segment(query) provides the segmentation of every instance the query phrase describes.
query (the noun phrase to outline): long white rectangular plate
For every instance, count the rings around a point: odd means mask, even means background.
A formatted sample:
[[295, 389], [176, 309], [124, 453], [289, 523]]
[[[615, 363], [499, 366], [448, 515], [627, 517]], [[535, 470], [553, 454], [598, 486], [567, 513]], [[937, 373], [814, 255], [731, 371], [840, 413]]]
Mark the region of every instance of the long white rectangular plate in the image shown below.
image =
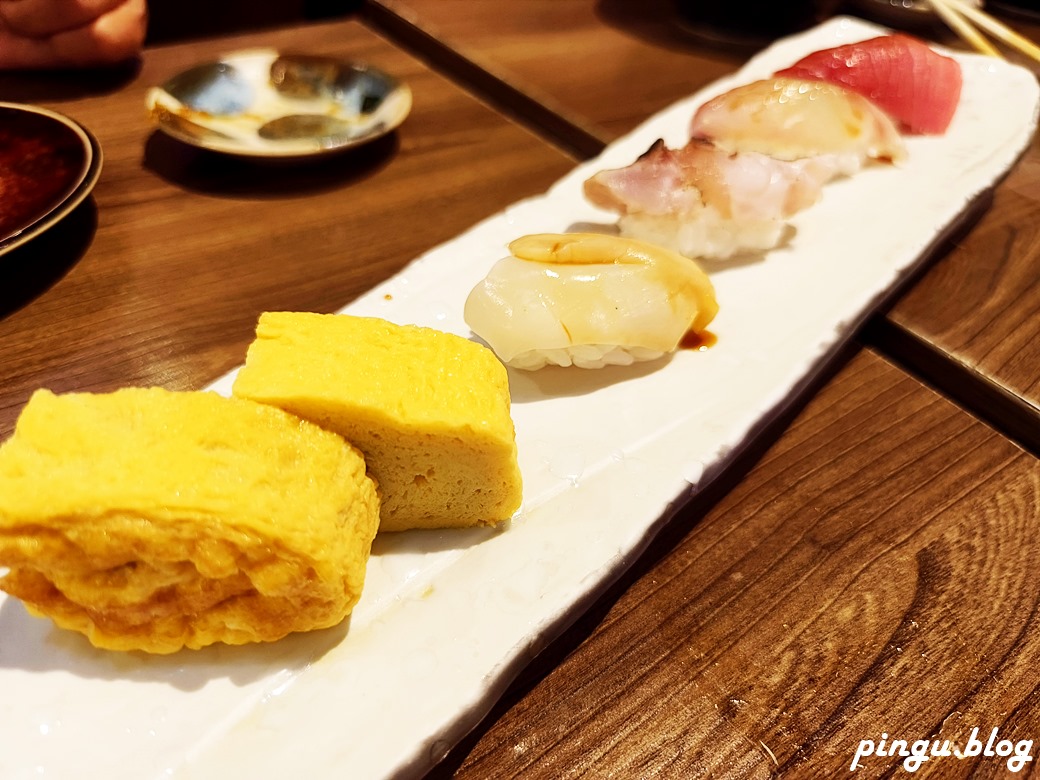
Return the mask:
[[[29, 778], [182, 779], [242, 777], [373, 778], [420, 774], [480, 719], [522, 664], [628, 566], [660, 526], [672, 502], [695, 489], [849, 337], [852, 327], [921, 262], [926, 250], [978, 195], [999, 181], [1030, 141], [1037, 121], [1038, 86], [1030, 72], [993, 59], [958, 54], [966, 75], [962, 103], [945, 136], [908, 138], [909, 160], [899, 167], [877, 166], [828, 186], [821, 202], [798, 216], [793, 241], [757, 262], [710, 268], [722, 310], [711, 328], [719, 341], [708, 351], [684, 351], [657, 363], [595, 371], [557, 369], [509, 374], [525, 494], [522, 510], [507, 529], [399, 534], [377, 538], [363, 598], [347, 625], [262, 646], [220, 647], [163, 657], [97, 652], [81, 638], [29, 617], [15, 600], [0, 601], [0, 772], [6, 780]], [[838, 18], [772, 46], [735, 74], [660, 113], [558, 182], [544, 195], [515, 205], [429, 253], [344, 310], [470, 335], [461, 315], [465, 297], [516, 236], [610, 221], [582, 199], [581, 182], [598, 169], [628, 164], [658, 138], [680, 147], [694, 108], [712, 95], [771, 73], [812, 51], [875, 35], [882, 30], [850, 18]], [[226, 393], [230, 375], [213, 386]]]

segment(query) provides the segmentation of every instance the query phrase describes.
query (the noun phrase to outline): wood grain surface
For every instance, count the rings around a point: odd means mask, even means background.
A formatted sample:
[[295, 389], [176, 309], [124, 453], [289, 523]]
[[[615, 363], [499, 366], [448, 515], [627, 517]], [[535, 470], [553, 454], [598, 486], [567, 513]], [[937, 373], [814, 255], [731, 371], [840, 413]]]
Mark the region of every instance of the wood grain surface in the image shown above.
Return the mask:
[[[845, 777], [861, 740], [941, 738], [964, 744], [974, 727], [1040, 743], [1037, 519], [1040, 515], [1040, 461], [872, 349], [853, 348], [795, 418], [778, 420], [720, 481], [685, 506], [625, 575], [525, 670], [483, 723], [428, 776], [470, 778]], [[432, 247], [523, 196], [539, 193], [570, 168], [575, 160], [489, 106], [509, 99], [478, 97], [430, 67], [438, 58], [408, 54], [354, 20], [148, 49], [141, 70], [107, 74], [0, 75], [0, 98], [43, 103], [76, 117], [99, 137], [107, 158], [95, 195], [59, 227], [0, 259], [0, 440], [33, 389], [106, 390], [134, 383], [197, 389], [241, 362], [259, 312], [272, 309], [335, 310]], [[400, 131], [370, 147], [304, 167], [250, 164], [189, 149], [154, 133], [144, 114], [144, 90], [201, 58], [260, 44], [364, 59], [406, 79], [416, 94], [414, 111]], [[594, 111], [603, 141], [744, 61], [668, 39], [667, 28], [619, 24], [623, 3], [385, 0], [392, 8], [490, 68], [486, 86], [514, 77], [568, 108], [562, 124]], [[1036, 270], [1037, 151], [1035, 146], [996, 194], [990, 212], [894, 309], [886, 322], [929, 343], [951, 364], [972, 353], [979, 372], [1028, 399], [1037, 397]], [[1003, 760], [935, 758], [916, 773], [933, 777], [1008, 777]], [[855, 777], [893, 776], [903, 771], [894, 757], [863, 758]], [[620, 100], [633, 70], [651, 87]]]
[[[340, 308], [423, 252], [522, 197], [540, 192], [573, 166], [573, 161], [352, 20], [148, 50], [141, 71], [89, 94], [89, 78], [0, 76], [0, 96], [10, 94], [66, 112], [96, 134], [105, 152], [104, 167], [93, 197], [59, 228], [0, 258], [0, 439], [11, 431], [17, 413], [33, 390], [110, 390], [120, 386], [158, 384], [174, 389], [200, 388], [242, 362], [260, 311], [282, 309], [328, 311]], [[414, 111], [395, 134], [354, 151], [303, 166], [249, 163], [196, 150], [160, 136], [150, 125], [143, 108], [146, 89], [194, 63], [227, 50], [269, 45], [365, 60], [405, 79], [414, 91]]]
[[947, 360], [928, 361], [928, 378], [970, 408], [980, 410], [1036, 452], [1040, 452], [1040, 144], [1037, 139], [1002, 184], [993, 191], [992, 205], [970, 232], [963, 234], [945, 257], [908, 290], [874, 331], [877, 345], [907, 363], [923, 364], [927, 358], [919, 355], [922, 346]]
[[[657, 111], [740, 66], [756, 47], [710, 44], [679, 17], [671, 0], [629, 3], [618, 0], [523, 0], [502, 4], [475, 3], [464, 0], [370, 0], [374, 21], [395, 30], [408, 26], [424, 31], [429, 38], [479, 64], [516, 90], [546, 104], [605, 145]], [[893, 305], [886, 328], [872, 330], [880, 347], [911, 363], [914, 348], [932, 351], [935, 370], [926, 377], [967, 403], [979, 401], [973, 409], [1040, 451], [1040, 266], [1038, 176], [1040, 145], [1036, 141], [994, 196], [994, 205], [976, 230], [946, 251], [904, 299]], [[948, 45], [959, 46], [958, 40], [938, 27], [914, 32], [935, 35]], [[1012, 20], [1016, 28], [1040, 41], [1040, 25]], [[842, 4], [827, 6], [841, 12]]]
[[[507, 3], [473, 2], [469, 0], [381, 0], [367, 3], [374, 24], [388, 26], [398, 19], [429, 34], [430, 40], [417, 42], [424, 51], [439, 42], [563, 116], [591, 134], [602, 146], [639, 124], [651, 114], [739, 67], [755, 48], [716, 48], [703, 45], [679, 22], [670, 0], [629, 3], [619, 0], [523, 0]], [[403, 35], [406, 30], [394, 25], [394, 34]]]
[[[1040, 738], [1035, 665], [1040, 647], [1036, 521], [1040, 513], [1040, 467], [1038, 461], [868, 350], [860, 353], [823, 389], [746, 477], [704, 516], [697, 502], [686, 508], [630, 574], [529, 670], [481, 728], [429, 777], [817, 778], [846, 776], [861, 739], [949, 739], [965, 748], [973, 727], [1015, 741]], [[932, 777], [1010, 777], [1002, 758], [934, 758], [916, 773]], [[899, 758], [873, 756], [862, 759], [856, 778], [903, 774]]]

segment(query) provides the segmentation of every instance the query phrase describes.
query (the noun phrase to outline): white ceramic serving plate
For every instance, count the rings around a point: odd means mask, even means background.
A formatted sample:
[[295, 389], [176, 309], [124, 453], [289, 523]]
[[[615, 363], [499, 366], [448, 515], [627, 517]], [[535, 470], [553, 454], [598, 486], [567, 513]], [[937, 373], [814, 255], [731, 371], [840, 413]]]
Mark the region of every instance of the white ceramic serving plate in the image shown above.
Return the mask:
[[[671, 504], [704, 483], [749, 436], [755, 425], [783, 406], [865, 315], [915, 267], [938, 235], [1013, 165], [1035, 130], [1039, 92], [1034, 76], [1002, 61], [963, 55], [964, 99], [952, 126], [943, 138], [909, 138], [909, 161], [899, 168], [880, 166], [828, 186], [822, 202], [798, 216], [794, 240], [762, 261], [711, 268], [722, 310], [711, 328], [719, 342], [705, 352], [683, 351], [654, 364], [597, 371], [558, 369], [510, 374], [525, 495], [523, 509], [507, 529], [395, 534], [377, 539], [364, 595], [348, 625], [257, 647], [217, 647], [165, 657], [105, 653], [28, 615], [13, 599], [0, 605], [0, 778], [26, 778], [364, 778], [419, 775], [485, 714], [514, 673], [632, 561], [662, 524]], [[462, 319], [463, 299], [514, 237], [609, 220], [582, 200], [581, 182], [595, 170], [629, 163], [659, 137], [680, 146], [693, 109], [711, 95], [768, 74], [817, 49], [874, 35], [879, 29], [851, 19], [836, 19], [767, 50], [733, 76], [664, 111], [561, 180], [544, 196], [521, 202], [432, 251], [345, 310], [470, 335]], [[226, 376], [213, 387], [226, 393], [232, 380]]]

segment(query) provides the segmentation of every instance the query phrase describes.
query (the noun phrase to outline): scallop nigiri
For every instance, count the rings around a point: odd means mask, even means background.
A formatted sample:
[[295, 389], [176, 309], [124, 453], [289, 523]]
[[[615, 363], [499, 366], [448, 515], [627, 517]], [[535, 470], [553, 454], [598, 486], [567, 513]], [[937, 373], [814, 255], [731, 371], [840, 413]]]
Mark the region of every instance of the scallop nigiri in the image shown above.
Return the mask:
[[732, 152], [756, 152], [787, 161], [828, 154], [840, 162], [845, 173], [853, 173], [867, 160], [900, 161], [906, 156], [905, 147], [898, 129], [884, 112], [863, 96], [832, 83], [777, 77], [751, 83], [731, 90], [708, 101], [697, 110], [691, 123], [691, 137], [709, 140], [718, 146]]
[[815, 79], [839, 84], [867, 98], [882, 109], [909, 134], [941, 134], [946, 131], [957, 109], [962, 88], [962, 74], [959, 62], [934, 51], [925, 42], [903, 33], [881, 36], [812, 53], [776, 75], [804, 79]]
[[681, 149], [671, 150], [660, 139], [632, 164], [624, 168], [599, 171], [584, 183], [585, 196], [595, 205], [619, 214], [618, 224], [621, 234], [666, 246], [690, 257], [724, 258], [743, 253], [771, 249], [782, 241], [790, 216], [818, 202], [824, 184], [838, 172], [823, 156], [788, 162], [754, 152], [732, 154], [704, 141], [694, 140]]
[[596, 368], [655, 359], [675, 350], [687, 332], [701, 333], [719, 311], [712, 282], [694, 261], [668, 249], [622, 237], [589, 233], [528, 235], [509, 244], [511, 255], [495, 263], [485, 279], [470, 292], [464, 307], [465, 320], [474, 333], [484, 340], [507, 366], [533, 371], [551, 365]]

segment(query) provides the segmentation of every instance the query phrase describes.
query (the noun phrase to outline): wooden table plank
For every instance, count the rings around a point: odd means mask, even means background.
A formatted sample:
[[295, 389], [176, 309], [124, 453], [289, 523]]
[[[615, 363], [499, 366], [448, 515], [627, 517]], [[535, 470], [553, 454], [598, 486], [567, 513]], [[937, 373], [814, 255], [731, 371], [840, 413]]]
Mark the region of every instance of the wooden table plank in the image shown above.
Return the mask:
[[[729, 51], [692, 44], [692, 37], [676, 21], [669, 0], [649, 0], [638, 5], [590, 0], [523, 0], [505, 5], [457, 0], [374, 0], [366, 5], [373, 24], [388, 28], [395, 39], [408, 36], [409, 26], [429, 36], [411, 39], [423, 52], [430, 51], [438, 42], [568, 120], [601, 147], [639, 124], [649, 115], [739, 67], [747, 58], [748, 50]], [[598, 148], [589, 148], [590, 157]]]
[[[861, 352], [819, 393], [740, 484], [703, 518], [696, 502], [677, 515], [665, 536], [611, 594], [562, 638], [508, 696], [484, 725], [429, 777], [522, 777], [835, 777], [847, 772], [861, 739], [954, 739], [963, 747], [977, 725], [986, 736], [999, 727], [1001, 739], [1033, 739], [1040, 729], [1034, 670], [1040, 651], [1036, 519], [1040, 514], [1040, 462], [871, 352]], [[969, 760], [937, 757], [920, 770], [925, 777], [1005, 776], [1003, 759], [982, 757]], [[885, 776], [897, 768], [898, 758], [864, 758], [857, 776]]]
[[275, 309], [335, 310], [401, 268], [405, 263], [521, 197], [541, 192], [573, 165], [573, 161], [352, 20], [226, 39], [218, 43], [222, 51], [266, 45], [366, 60], [405, 79], [414, 90], [414, 111], [396, 134], [361, 149], [303, 167], [248, 163], [195, 150], [165, 138], [150, 127], [143, 108], [146, 89], [218, 50], [208, 41], [149, 50], [140, 71], [127, 82], [90, 95], [87, 77], [67, 81], [61, 76], [0, 76], [0, 95], [14, 95], [64, 111], [97, 133], [105, 154], [104, 168], [92, 199], [60, 228], [0, 258], [0, 356], [0, 439], [11, 430], [16, 414], [34, 388], [46, 386], [54, 390], [108, 390], [131, 384], [158, 384], [177, 389], [201, 387], [241, 362], [260, 311]]
[[[372, 18], [398, 34], [403, 25], [411, 26], [490, 71], [519, 91], [541, 101], [605, 144], [618, 137], [655, 112], [741, 65], [748, 52], [708, 47], [691, 34], [667, 0], [635, 4], [589, 0], [521, 0], [507, 4], [470, 3], [465, 0], [371, 0]], [[1015, 426], [1013, 433], [1040, 450], [1040, 279], [1040, 245], [1034, 225], [1040, 220], [1040, 143], [1034, 142], [1001, 187], [996, 188], [992, 206], [973, 231], [941, 258], [904, 299], [894, 305], [883, 328], [874, 331], [882, 348], [911, 362], [918, 346], [941, 358], [927, 378], [966, 400], [981, 398], [980, 415], [993, 407], [995, 423]], [[1022, 31], [1037, 38], [1040, 27], [1016, 21]], [[963, 393], [965, 382], [975, 385], [973, 394]]]
[[[973, 409], [982, 409], [1006, 431], [1014, 433], [1035, 452], [1040, 452], [1040, 210], [1040, 142], [1036, 138], [1017, 166], [994, 192], [992, 205], [970, 232], [914, 286], [910, 288], [872, 332], [875, 343], [907, 364], [928, 365], [927, 378]], [[949, 361], [929, 361], [927, 353], [943, 355]]]

